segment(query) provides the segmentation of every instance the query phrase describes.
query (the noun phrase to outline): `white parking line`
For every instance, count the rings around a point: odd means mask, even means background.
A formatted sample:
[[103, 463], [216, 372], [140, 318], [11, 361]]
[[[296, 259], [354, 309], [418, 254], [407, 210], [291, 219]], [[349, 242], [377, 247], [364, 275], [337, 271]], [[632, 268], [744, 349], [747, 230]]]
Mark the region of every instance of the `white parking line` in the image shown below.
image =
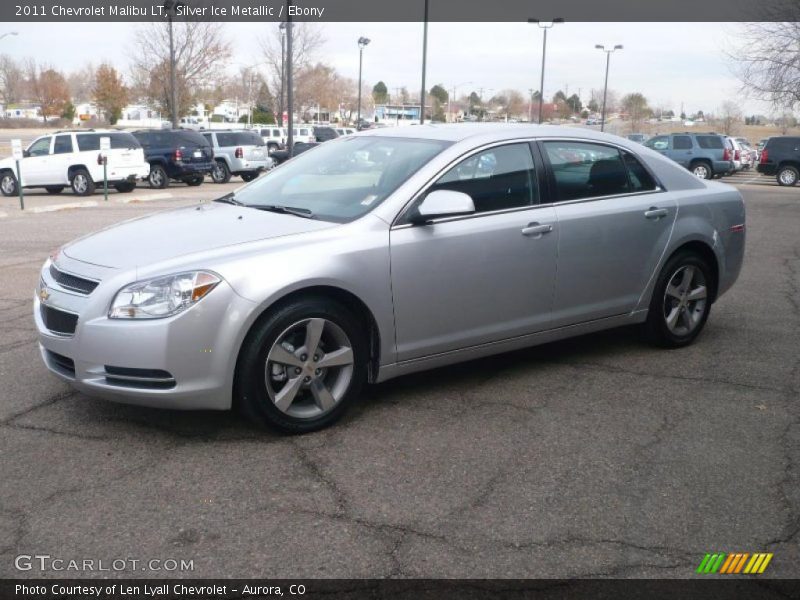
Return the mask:
[[164, 192], [166, 193], [155, 193], [144, 195], [139, 195], [133, 194], [118, 198], [117, 201], [121, 203], [146, 202], [168, 199], [173, 197], [172, 193]]
[[0, 211], [0, 218], [4, 218], [8, 217], [8, 213]]
[[30, 208], [26, 210], [31, 213], [41, 213], [80, 208], [97, 207], [99, 202], [95, 201], [84, 201], [82, 202], [77, 202], [42, 206]]

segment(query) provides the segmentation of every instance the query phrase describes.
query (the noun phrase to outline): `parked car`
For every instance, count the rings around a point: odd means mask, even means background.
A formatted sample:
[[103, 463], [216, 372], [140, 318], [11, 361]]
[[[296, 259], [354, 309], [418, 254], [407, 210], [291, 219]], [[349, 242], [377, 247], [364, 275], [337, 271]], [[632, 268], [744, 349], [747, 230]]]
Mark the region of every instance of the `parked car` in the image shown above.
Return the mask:
[[[293, 143], [314, 143], [317, 141], [314, 135], [314, 128], [311, 126], [302, 126], [293, 128]], [[288, 135], [287, 138], [288, 141]]]
[[[319, 145], [319, 142], [309, 143], [305, 143], [299, 142], [294, 145], [294, 149], [293, 156], [296, 156]], [[277, 165], [284, 163], [289, 159], [289, 153], [287, 149], [282, 149], [274, 152], [271, 157]]]
[[340, 136], [335, 129], [331, 127], [323, 126], [315, 126], [313, 129], [313, 133], [314, 137], [317, 142], [325, 142], [335, 139]]
[[286, 129], [275, 126], [265, 126], [258, 128], [258, 130], [265, 144], [266, 144], [268, 153], [271, 154], [276, 150], [283, 148], [286, 142]]
[[800, 137], [789, 136], [769, 137], [761, 151], [757, 171], [765, 175], [775, 176], [779, 185], [786, 186], [795, 186], [800, 178]]
[[197, 131], [201, 131], [206, 129], [204, 120], [198, 117], [182, 117], [179, 119], [178, 126], [181, 129], [193, 130]]
[[[702, 331], [713, 303], [736, 282], [744, 256], [745, 209], [740, 193], [732, 186], [700, 180], [650, 149], [615, 136], [555, 126], [456, 124], [375, 130], [325, 143], [216, 201], [127, 221], [62, 246], [43, 265], [32, 309], [44, 364], [57, 376], [89, 395], [161, 408], [226, 409], [236, 405], [253, 420], [292, 432], [308, 432], [331, 424], [354, 403], [365, 383], [609, 328], [637, 323], [657, 345], [674, 348], [690, 345]], [[592, 156], [591, 160], [564, 160], [565, 156]]]
[[203, 183], [205, 175], [210, 174], [215, 164], [213, 151], [207, 140], [199, 132], [180, 130], [142, 130], [132, 132], [144, 149], [145, 158], [151, 167], [148, 179], [150, 187], [158, 189], [165, 188], [170, 180], [181, 181], [191, 186], [197, 186]]
[[626, 138], [632, 141], [642, 144], [647, 141], [647, 137], [645, 134], [639, 133], [631, 133], [626, 136]]
[[733, 166], [732, 172], [734, 173], [742, 170], [745, 168], [745, 164], [743, 160], [741, 145], [737, 142], [735, 138], [726, 135], [726, 142], [731, 150], [731, 154]]
[[339, 136], [351, 135], [357, 132], [354, 128], [344, 127], [346, 128], [336, 128], [335, 130]]
[[234, 176], [239, 176], [246, 182], [253, 180], [263, 171], [272, 166], [273, 162], [268, 154], [266, 145], [261, 136], [255, 131], [241, 130], [231, 130], [227, 131], [207, 131], [202, 133], [213, 149], [215, 164], [211, 172], [212, 180], [216, 183], [227, 183]]
[[[106, 172], [109, 186], [122, 193], [133, 192], [137, 180], [147, 178], [150, 169], [141, 146], [135, 137], [126, 131], [92, 129], [72, 131], [59, 131], [54, 134], [42, 136], [34, 140], [23, 153], [23, 158], [19, 161], [23, 188], [44, 187], [49, 194], [61, 193], [68, 185], [76, 195], [92, 195], [97, 185], [102, 185], [104, 178], [103, 161], [100, 150], [101, 137], [109, 137], [111, 149], [106, 152]], [[15, 161], [12, 157], [0, 160], [0, 190], [6, 197], [18, 194], [18, 186]]]
[[686, 132], [668, 134], [655, 136], [646, 141], [644, 145], [666, 156], [689, 170], [702, 179], [708, 179], [730, 173], [734, 170], [732, 148], [726, 141], [725, 136], [713, 133], [704, 133]]

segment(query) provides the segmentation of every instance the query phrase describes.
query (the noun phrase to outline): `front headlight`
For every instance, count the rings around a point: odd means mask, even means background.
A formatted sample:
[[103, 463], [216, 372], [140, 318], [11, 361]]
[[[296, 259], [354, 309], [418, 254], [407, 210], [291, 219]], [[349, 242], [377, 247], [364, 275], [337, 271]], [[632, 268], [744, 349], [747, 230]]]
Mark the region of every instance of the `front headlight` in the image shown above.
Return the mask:
[[196, 271], [177, 274], [136, 282], [125, 287], [116, 294], [108, 313], [109, 318], [124, 319], [151, 319], [168, 317], [180, 313], [200, 300], [212, 290], [221, 280], [215, 274], [203, 271]]

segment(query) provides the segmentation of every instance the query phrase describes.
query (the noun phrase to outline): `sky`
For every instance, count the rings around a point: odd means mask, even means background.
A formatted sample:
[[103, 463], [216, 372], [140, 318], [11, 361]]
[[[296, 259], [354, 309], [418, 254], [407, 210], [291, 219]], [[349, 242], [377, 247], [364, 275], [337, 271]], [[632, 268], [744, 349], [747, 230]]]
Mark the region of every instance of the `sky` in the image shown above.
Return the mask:
[[[608, 88], [620, 93], [642, 92], [652, 106], [691, 114], [699, 110], [713, 114], [725, 100], [736, 100], [745, 114], [770, 114], [769, 106], [745, 96], [725, 51], [733, 46], [738, 25], [723, 23], [567, 23], [556, 25], [548, 34], [544, 97], [551, 97], [559, 89], [579, 94], [586, 104], [592, 89], [602, 89], [605, 71], [605, 54], [594, 48], [595, 44], [622, 44], [625, 48], [612, 54]], [[542, 44], [542, 31], [535, 25], [523, 23], [429, 23], [427, 87], [440, 83], [451, 92], [457, 86], [457, 95], [483, 87], [485, 99], [507, 87], [525, 92], [539, 87]], [[317, 23], [326, 41], [316, 58], [334, 66], [344, 77], [358, 78], [358, 37], [365, 36], [372, 40], [364, 52], [363, 79], [371, 85], [382, 79], [392, 94], [395, 88], [406, 86], [412, 94], [417, 94], [421, 83], [422, 23]], [[76, 70], [88, 63], [112, 62], [123, 73], [127, 72], [136, 23], [26, 23], [13, 26], [19, 35], [0, 39], [0, 52], [19, 57], [31, 57], [66, 71]], [[226, 32], [235, 49], [230, 71], [260, 61], [258, 38], [276, 23], [226, 23]]]

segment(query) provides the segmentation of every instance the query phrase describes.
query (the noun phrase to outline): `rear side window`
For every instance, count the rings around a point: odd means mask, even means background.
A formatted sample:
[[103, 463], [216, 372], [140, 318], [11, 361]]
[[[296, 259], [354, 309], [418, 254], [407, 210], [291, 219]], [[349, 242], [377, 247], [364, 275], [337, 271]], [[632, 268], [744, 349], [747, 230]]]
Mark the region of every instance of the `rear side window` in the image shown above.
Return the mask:
[[110, 137], [110, 149], [136, 149], [141, 148], [141, 145], [134, 135], [126, 132], [115, 132], [113, 133], [103, 133], [81, 134], [76, 135], [77, 142], [79, 151], [99, 151], [100, 147], [100, 137]]
[[697, 141], [700, 148], [705, 149], [723, 149], [724, 145], [722, 139], [718, 136], [697, 136]]
[[217, 133], [217, 139], [219, 147], [242, 146], [263, 145], [264, 143], [262, 139], [255, 132], [243, 131], [241, 132], [237, 132]]
[[527, 206], [539, 203], [539, 197], [536, 176], [529, 146], [523, 143], [497, 147], [469, 157], [448, 171], [431, 187], [430, 191], [444, 189], [466, 193], [471, 197], [478, 213]]
[[274, 129], [272, 133], [273, 136], [276, 137], [280, 137], [282, 136], [282, 132], [278, 129]]
[[792, 151], [800, 146], [800, 138], [788, 137], [773, 137], [768, 139], [766, 146], [771, 150], [784, 151]]
[[640, 161], [632, 154], [627, 152], [623, 152], [623, 159], [627, 168], [632, 192], [654, 191], [657, 187], [656, 182]]
[[71, 153], [73, 150], [73, 146], [72, 139], [70, 135], [59, 135], [55, 137], [53, 153], [56, 154]]
[[691, 137], [684, 135], [677, 135], [673, 137], [673, 149], [678, 150], [687, 150], [693, 148]]
[[544, 143], [547, 156], [551, 165], [556, 187], [557, 200], [562, 201], [629, 193], [631, 189], [627, 170], [618, 149], [598, 144], [568, 141], [553, 141]]

